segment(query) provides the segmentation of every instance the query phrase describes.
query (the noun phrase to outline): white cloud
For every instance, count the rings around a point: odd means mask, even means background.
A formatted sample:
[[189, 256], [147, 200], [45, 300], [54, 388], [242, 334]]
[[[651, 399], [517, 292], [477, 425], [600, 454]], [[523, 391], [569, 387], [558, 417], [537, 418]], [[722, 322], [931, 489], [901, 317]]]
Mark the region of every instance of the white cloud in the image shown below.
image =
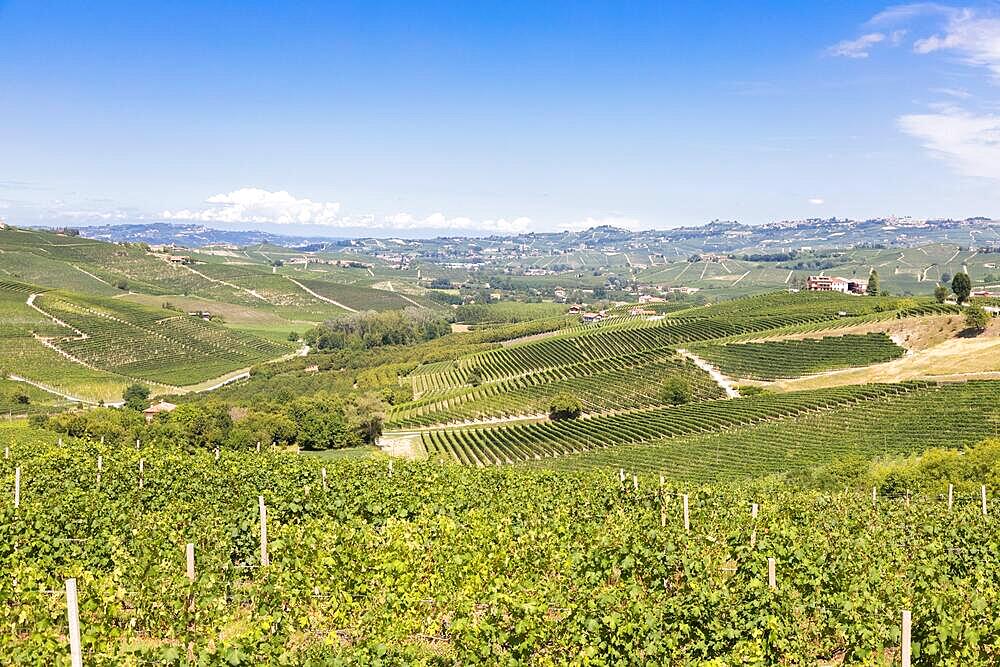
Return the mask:
[[914, 44], [914, 52], [921, 54], [926, 54], [946, 50], [955, 51], [967, 64], [988, 68], [996, 77], [1000, 77], [1000, 19], [991, 15], [983, 15], [970, 8], [950, 14], [943, 32], [918, 40]]
[[813, 197], [815, 198], [811, 198], [807, 201], [811, 204], [816, 205], [821, 205], [825, 203], [825, 201], [823, 198]]
[[960, 10], [956, 8], [936, 3], [925, 2], [923, 3], [914, 3], [892, 6], [875, 15], [866, 25], [875, 26], [905, 22], [924, 16], [935, 15], [951, 15]]
[[163, 211], [162, 217], [175, 220], [189, 220], [205, 222], [290, 224], [340, 226], [338, 214], [341, 206], [338, 202], [316, 202], [309, 199], [296, 198], [286, 191], [273, 192], [257, 188], [242, 188], [234, 191], [209, 197], [205, 202], [213, 206], [196, 210]]
[[867, 58], [871, 47], [885, 40], [886, 34], [879, 32], [865, 34], [853, 40], [844, 40], [828, 48], [828, 53], [832, 55], [851, 58]]
[[438, 211], [422, 218], [404, 211], [383, 217], [372, 214], [342, 215], [340, 202], [325, 202], [296, 197], [285, 191], [274, 192], [258, 188], [243, 188], [232, 192], [213, 195], [204, 201], [210, 206], [197, 209], [165, 210], [159, 216], [165, 219], [179, 221], [195, 221], [209, 223], [296, 225], [312, 225], [343, 228], [359, 228], [405, 230], [426, 229], [511, 233], [529, 230], [532, 220], [526, 217], [487, 219], [475, 219], [463, 216], [449, 217]]
[[899, 126], [906, 133], [920, 140], [925, 148], [934, 156], [945, 161], [966, 175], [1000, 180], [1000, 115], [984, 114], [975, 114], [958, 109], [953, 109], [943, 113], [905, 115], [899, 118]]

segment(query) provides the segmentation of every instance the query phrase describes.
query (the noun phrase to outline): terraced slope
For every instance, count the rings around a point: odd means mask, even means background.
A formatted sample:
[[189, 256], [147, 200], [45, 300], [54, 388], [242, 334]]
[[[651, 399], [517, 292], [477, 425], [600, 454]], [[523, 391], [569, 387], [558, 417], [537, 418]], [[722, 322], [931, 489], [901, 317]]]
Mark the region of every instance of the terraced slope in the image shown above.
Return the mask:
[[[909, 454], [933, 447], [964, 447], [996, 434], [1000, 426], [1000, 381], [973, 381], [938, 385], [914, 386], [908, 391], [891, 392], [856, 403], [847, 403], [810, 413], [715, 432], [591, 451], [585, 454], [546, 459], [532, 464], [564, 470], [604, 468], [662, 474], [671, 479], [697, 481], [726, 480], [801, 469], [847, 457], [870, 458], [885, 454]], [[727, 404], [736, 405], [744, 399], [737, 399]]]
[[529, 461], [623, 445], [641, 443], [707, 432], [718, 432], [746, 425], [825, 411], [848, 405], [862, 412], [867, 402], [894, 395], [907, 393], [925, 385], [914, 383], [847, 386], [838, 388], [698, 403], [633, 411], [570, 421], [550, 421], [526, 424], [431, 431], [422, 434], [422, 443], [431, 458], [453, 459], [464, 464], [480, 466]]
[[69, 329], [59, 325], [27, 305], [25, 300], [39, 288], [13, 281], [0, 281], [0, 347], [3, 357], [1, 372], [30, 380], [43, 387], [94, 402], [102, 400], [109, 402], [119, 400], [128, 380], [119, 375], [75, 363], [42, 343], [38, 337], [54, 337], [74, 335]]
[[585, 413], [631, 409], [659, 404], [659, 391], [668, 378], [681, 378], [691, 390], [693, 400], [708, 400], [722, 397], [725, 393], [706, 373], [671, 350], [638, 353], [619, 357], [563, 366], [489, 384], [441, 392], [428, 392], [427, 397], [391, 408], [386, 421], [394, 428], [414, 427], [447, 422], [540, 413], [546, 411], [550, 399], [558, 393], [569, 393], [580, 398]]
[[796, 377], [833, 369], [868, 365], [892, 360], [903, 355], [905, 351], [884, 333], [869, 333], [864, 335], [831, 336], [818, 339], [789, 340], [721, 345], [708, 344], [692, 346], [692, 351], [719, 368], [723, 373], [732, 377], [765, 380]]
[[168, 311], [115, 300], [48, 292], [38, 296], [34, 302], [38, 308], [72, 328], [70, 334], [51, 338], [49, 342], [58, 349], [84, 365], [126, 376], [178, 386], [197, 383], [290, 351], [289, 346], [228, 329], [213, 323]]

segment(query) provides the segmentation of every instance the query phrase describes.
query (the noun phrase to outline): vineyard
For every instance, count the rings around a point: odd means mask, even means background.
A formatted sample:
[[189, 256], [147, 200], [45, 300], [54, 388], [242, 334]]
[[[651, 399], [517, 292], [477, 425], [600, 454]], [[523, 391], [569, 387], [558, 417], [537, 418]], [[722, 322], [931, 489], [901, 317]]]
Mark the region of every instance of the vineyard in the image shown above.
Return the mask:
[[663, 407], [631, 411], [576, 420], [428, 431], [422, 434], [424, 447], [431, 457], [451, 459], [467, 465], [499, 465], [581, 453], [599, 449], [708, 432], [718, 432], [767, 421], [800, 416], [848, 405], [861, 412], [869, 402], [922, 388], [920, 383], [845, 386], [838, 388], [694, 403], [673, 407]]
[[[852, 486], [832, 493], [800, 488], [782, 480], [695, 487], [643, 476], [620, 483], [617, 473], [561, 473], [510, 468], [479, 470], [426, 463], [318, 460], [268, 452], [191, 453], [73, 441], [57, 447], [49, 433], [0, 428], [9, 457], [0, 460], [4, 494], [0, 507], [0, 624], [0, 652], [10, 664], [70, 664], [67, 581], [72, 578], [79, 621], [80, 655], [83, 665], [402, 664], [727, 664], [883, 664], [899, 658], [901, 610], [912, 610], [913, 664], [991, 664], [1000, 633], [992, 611], [1000, 602], [1000, 545], [996, 537], [995, 477], [934, 481], [904, 494], [889, 485], [872, 492]], [[980, 500], [979, 483], [989, 484], [989, 502]]]
[[630, 409], [654, 405], [660, 402], [659, 392], [667, 378], [677, 378], [690, 388], [693, 400], [707, 400], [721, 397], [724, 393], [707, 374], [669, 350], [659, 352], [644, 352], [596, 361], [571, 364], [471, 388], [456, 389], [444, 393], [429, 391], [424, 398], [393, 407], [387, 416], [388, 422], [394, 427], [404, 428], [459, 421], [544, 413], [551, 398], [559, 393], [570, 393], [580, 398], [585, 412], [591, 413]]
[[865, 335], [830, 336], [819, 339], [790, 340], [722, 345], [702, 345], [692, 346], [692, 350], [699, 356], [716, 366], [724, 373], [732, 377], [765, 380], [796, 377], [833, 369], [885, 362], [903, 356], [904, 350], [895, 344], [890, 337], [882, 333], [870, 333]]
[[151, 380], [174, 385], [193, 384], [286, 352], [289, 348], [270, 341], [233, 331], [200, 319], [125, 302], [88, 297], [74, 297], [52, 292], [39, 296], [34, 304], [52, 317], [67, 324], [77, 334], [53, 339], [53, 344], [85, 365], [111, 371], [129, 377]]
[[625, 445], [582, 454], [534, 461], [531, 465], [563, 470], [623, 468], [698, 482], [728, 480], [808, 468], [845, 457], [868, 458], [885, 455], [917, 453], [931, 447], [963, 447], [1000, 433], [1000, 381], [981, 381], [927, 386], [858, 403], [851, 403], [785, 418], [684, 437], [665, 438], [636, 445]]

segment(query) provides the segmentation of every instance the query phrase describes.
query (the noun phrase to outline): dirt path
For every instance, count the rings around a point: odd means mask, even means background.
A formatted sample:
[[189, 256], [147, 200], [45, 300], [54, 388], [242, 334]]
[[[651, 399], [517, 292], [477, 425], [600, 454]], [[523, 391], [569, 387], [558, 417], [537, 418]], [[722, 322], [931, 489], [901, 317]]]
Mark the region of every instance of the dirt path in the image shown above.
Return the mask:
[[733, 384], [731, 380], [715, 367], [691, 352], [682, 348], [678, 348], [678, 353], [682, 356], [690, 360], [697, 366], [708, 373], [712, 378], [725, 392], [728, 398], [736, 398], [740, 396], [739, 392]]
[[75, 269], [102, 283], [106, 285], [111, 286], [111, 284], [105, 280], [80, 267], [75, 265], [70, 265]]
[[350, 312], [358, 312], [357, 310], [341, 303], [323, 296], [308, 288], [298, 281], [288, 276], [284, 276], [289, 280], [303, 290], [314, 297], [325, 302], [327, 302]]
[[423, 457], [423, 451], [422, 438], [420, 432], [397, 432], [384, 434], [379, 438], [378, 446], [382, 451], [391, 456], [396, 456], [412, 460]]
[[191, 267], [186, 265], [180, 265], [184, 268], [193, 273], [211, 282], [229, 287], [238, 291], [244, 292], [266, 303], [270, 303], [268, 300], [254, 290], [248, 289], [229, 282], [214, 278], [202, 273]]
[[415, 301], [409, 297], [402, 293], [395, 290], [392, 286], [391, 281], [387, 281], [388, 291], [393, 293], [417, 307], [423, 309], [427, 309], [427, 307]]
[[[90, 405], [98, 405], [98, 402], [71, 395], [24, 377], [15, 374], [7, 375], [7, 379], [27, 384], [46, 392], [60, 397], [70, 401]], [[114, 402], [110, 403], [106, 402], [103, 404], [110, 407], [120, 407], [124, 402]]]

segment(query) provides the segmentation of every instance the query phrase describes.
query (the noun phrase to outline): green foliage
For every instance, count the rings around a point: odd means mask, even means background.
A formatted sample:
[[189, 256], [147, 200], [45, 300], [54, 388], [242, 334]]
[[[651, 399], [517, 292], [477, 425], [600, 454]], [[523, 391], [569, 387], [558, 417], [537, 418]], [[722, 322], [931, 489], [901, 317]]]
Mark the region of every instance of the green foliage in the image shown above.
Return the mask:
[[935, 287], [934, 294], [935, 300], [939, 303], [944, 303], [947, 298], [949, 291], [944, 285], [939, 285]]
[[956, 296], [958, 303], [961, 304], [968, 300], [971, 293], [971, 281], [969, 275], [963, 272], [958, 272], [953, 278], [951, 284], [952, 291]]
[[145, 410], [149, 405], [150, 390], [147, 386], [136, 383], [128, 386], [123, 393], [122, 397], [126, 407], [139, 411]]
[[397, 345], [408, 345], [423, 341], [428, 341], [450, 333], [450, 324], [448, 320], [428, 311], [409, 308], [401, 311], [367, 312], [350, 314], [331, 320], [306, 332], [304, 336], [305, 342], [317, 350], [331, 350], [347, 348], [370, 348]]
[[661, 403], [671, 405], [679, 405], [690, 402], [693, 397], [693, 393], [689, 384], [683, 378], [677, 377], [670, 377], [661, 386], [658, 398]]
[[965, 308], [964, 313], [964, 323], [967, 329], [978, 334], [984, 332], [988, 327], [991, 316], [985, 309], [977, 305], [970, 305]]
[[866, 293], [869, 296], [877, 296], [881, 294], [879, 277], [878, 272], [874, 269], [872, 269], [869, 275]]
[[550, 419], [555, 420], [568, 420], [578, 418], [582, 412], [583, 407], [581, 402], [574, 395], [566, 393], [562, 393], [553, 397], [549, 404], [548, 411]]
[[[10, 480], [15, 465], [22, 469], [21, 507], [0, 504], [0, 544], [18, 544], [0, 552], [7, 602], [0, 606], [0, 652], [10, 664], [57, 664], [67, 661], [64, 581], [77, 578], [84, 655], [102, 664], [254, 664], [315, 665], [595, 664], [702, 664], [805, 665], [841, 656], [845, 664], [882, 664], [898, 646], [900, 609], [912, 609], [916, 664], [991, 665], [1000, 639], [991, 611], [1000, 605], [996, 517], [980, 515], [976, 483], [996, 484], [996, 455], [967, 453], [980, 469], [952, 467], [963, 459], [943, 452], [945, 476], [911, 488], [910, 499], [883, 492], [874, 508], [868, 491], [853, 485], [870, 474], [854, 462], [841, 467], [849, 479], [821, 493], [786, 479], [697, 487], [640, 475], [637, 490], [619, 485], [617, 470], [582, 475], [511, 469], [478, 470], [396, 460], [391, 478], [384, 460], [319, 460], [262, 451], [188, 454], [173, 447], [144, 446], [142, 450], [70, 441], [60, 450], [44, 432], [11, 439], [12, 459], [0, 461], [0, 476]], [[262, 494], [267, 507], [270, 566], [260, 566], [257, 503]], [[183, 544], [195, 544], [195, 581], [186, 579]], [[767, 589], [767, 558], [776, 558], [778, 590]], [[944, 496], [947, 481], [956, 481], [955, 507], [949, 512]], [[680, 493], [688, 495], [691, 531], [684, 529]], [[97, 456], [104, 458], [100, 485], [95, 477]], [[144, 460], [143, 485], [138, 484], [139, 457]]]

